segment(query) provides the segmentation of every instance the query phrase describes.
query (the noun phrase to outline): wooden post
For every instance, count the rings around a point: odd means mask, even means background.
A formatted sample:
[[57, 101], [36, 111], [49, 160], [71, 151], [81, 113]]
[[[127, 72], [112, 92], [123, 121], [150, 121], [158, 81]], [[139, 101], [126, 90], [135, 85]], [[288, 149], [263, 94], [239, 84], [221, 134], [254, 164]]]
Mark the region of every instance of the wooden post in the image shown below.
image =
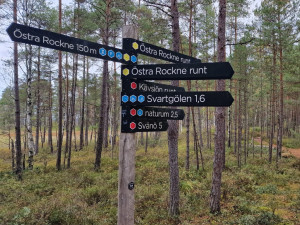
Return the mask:
[[[120, 133], [119, 154], [119, 162], [118, 195], [118, 225], [134, 225], [134, 217], [135, 205], [134, 192], [135, 170], [135, 163], [136, 141], [135, 134], [129, 133]], [[137, 39], [137, 29], [131, 25], [127, 25], [123, 27], [123, 38], [132, 38]]]

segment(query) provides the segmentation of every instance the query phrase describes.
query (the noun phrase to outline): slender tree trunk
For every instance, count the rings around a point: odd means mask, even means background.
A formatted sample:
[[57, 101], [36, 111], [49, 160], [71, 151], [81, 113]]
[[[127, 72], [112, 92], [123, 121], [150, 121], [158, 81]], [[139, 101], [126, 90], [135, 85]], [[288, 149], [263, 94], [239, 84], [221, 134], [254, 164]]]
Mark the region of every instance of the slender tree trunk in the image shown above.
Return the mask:
[[[78, 64], [78, 54], [76, 54], [74, 58], [73, 65], [73, 74], [72, 85], [71, 96], [70, 109], [71, 117], [69, 123], [69, 141], [68, 148], [69, 146], [68, 153], [67, 168], [70, 168], [71, 157], [72, 153], [72, 131], [75, 131], [75, 107], [76, 101], [75, 103], [76, 97], [76, 86], [77, 82]], [[76, 133], [74, 133], [75, 145], [75, 150], [76, 148]]]
[[274, 134], [275, 124], [275, 77], [274, 77], [276, 73], [276, 55], [277, 53], [275, 44], [273, 44], [273, 76], [271, 79], [271, 94], [270, 98], [271, 102], [270, 101], [271, 114], [270, 129], [269, 148], [269, 163], [273, 162], [272, 161], [273, 143]]
[[87, 56], [87, 66], [86, 77], [87, 75], [86, 84], [86, 119], [85, 123], [86, 121], [85, 128], [85, 144], [87, 147], [88, 143], [88, 139], [89, 127], [89, 116], [90, 116], [88, 100], [89, 98], [88, 99], [89, 93], [88, 91], [89, 87], [89, 59]]
[[[62, 135], [63, 137], [62, 130], [62, 125], [63, 127], [62, 120], [63, 115], [62, 96], [62, 54], [60, 50], [58, 53], [59, 64], [58, 67], [59, 74], [58, 75], [59, 85], [58, 92], [59, 90], [58, 96], [59, 104], [58, 109], [59, 107], [58, 118], [58, 142], [57, 153], [56, 168], [58, 171], [61, 170], [61, 161], [62, 141]], [[59, 33], [61, 33], [62, 25], [62, 0], [59, 0]]]
[[284, 106], [283, 97], [284, 97], [283, 78], [283, 50], [281, 36], [280, 14], [278, 15], [279, 27], [279, 51], [280, 57], [279, 55], [280, 73], [280, 85], [279, 104], [279, 109], [278, 128], [278, 132], [277, 151], [277, 162], [279, 157], [280, 158], [281, 158], [282, 150], [282, 141], [283, 135], [284, 111], [283, 112]]
[[[172, 120], [174, 121], [169, 121], [168, 136], [169, 161], [170, 184], [169, 197], [169, 214], [175, 217], [179, 215], [179, 179], [178, 156], [178, 121]], [[179, 52], [180, 37], [179, 22], [179, 15], [178, 11], [177, 0], [171, 0], [172, 29], [173, 51]], [[173, 81], [170, 83], [174, 86], [178, 86], [180, 81]]]
[[85, 65], [85, 55], [83, 58], [83, 79], [82, 77], [83, 81], [82, 96], [82, 102], [81, 115], [81, 119], [80, 136], [80, 145], [79, 149], [81, 150], [83, 148], [84, 144], [84, 122], [85, 122], [84, 120], [85, 116], [84, 118], [85, 110], [85, 82], [86, 84], [85, 74], [86, 70]]
[[70, 104], [69, 95], [69, 68], [68, 59], [68, 55], [66, 55], [66, 66], [65, 64], [66, 72], [66, 86], [65, 90], [66, 100], [66, 109], [65, 107], [66, 115], [66, 133], [64, 157], [64, 167], [66, 166], [66, 162], [68, 154], [69, 148], [69, 144], [70, 126], [70, 111], [69, 102]]
[[36, 132], [35, 153], [38, 154], [39, 150], [39, 139], [40, 121], [40, 74], [41, 76], [40, 66], [41, 62], [40, 61], [40, 47], [38, 47], [38, 55], [37, 72], [37, 98], [36, 121]]
[[15, 169], [15, 153], [14, 142], [12, 139], [8, 141], [12, 142], [11, 143], [11, 147], [12, 161], [12, 171], [16, 170]]
[[[222, 170], [225, 163], [224, 159], [225, 151], [225, 107], [217, 107], [215, 113], [216, 124], [215, 145], [215, 150], [213, 166], [212, 186], [211, 190], [210, 199], [210, 211], [213, 213], [219, 213], [221, 209], [220, 207], [221, 189], [221, 184]], [[219, 8], [218, 31], [218, 61], [221, 62], [225, 61], [226, 56], [225, 51], [226, 46], [225, 43], [226, 6], [226, 0], [219, 0]], [[220, 79], [217, 83], [217, 91], [225, 91], [225, 81]]]
[[33, 138], [32, 125], [32, 113], [33, 109], [32, 102], [32, 56], [32, 47], [33, 46], [29, 45], [29, 52], [26, 47], [26, 56], [27, 78], [26, 76], [27, 84], [27, 88], [26, 90], [27, 94], [27, 98], [26, 102], [27, 106], [26, 115], [26, 131], [27, 135], [28, 153], [28, 167], [31, 171], [33, 168], [33, 157], [35, 153], [35, 147]]
[[51, 153], [53, 153], [53, 148], [52, 131], [52, 74], [50, 70], [49, 79], [49, 92], [48, 97], [49, 101], [48, 112], [48, 145], [50, 148]]
[[[99, 120], [98, 131], [98, 135], [96, 147], [96, 154], [94, 167], [95, 171], [99, 171], [100, 167], [102, 150], [103, 146], [104, 137], [108, 136], [103, 133], [107, 131], [106, 129], [105, 131], [105, 126], [104, 121], [108, 120], [107, 115], [107, 103], [108, 103], [107, 99], [109, 74], [108, 73], [108, 61], [104, 60], [103, 70], [102, 85], [101, 98], [100, 115]], [[106, 23], [105, 32], [103, 40], [104, 45], [108, 45], [109, 39], [109, 27], [108, 27], [110, 16], [110, 5], [111, 1], [110, 0], [106, 0]]]

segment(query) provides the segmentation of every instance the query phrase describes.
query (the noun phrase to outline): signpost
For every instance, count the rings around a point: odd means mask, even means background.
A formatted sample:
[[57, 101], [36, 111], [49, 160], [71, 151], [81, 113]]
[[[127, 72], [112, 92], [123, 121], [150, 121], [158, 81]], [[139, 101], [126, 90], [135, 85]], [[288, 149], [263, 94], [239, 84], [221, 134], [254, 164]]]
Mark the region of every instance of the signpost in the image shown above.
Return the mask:
[[145, 55], [148, 56], [167, 61], [175, 63], [200, 63], [201, 61], [202, 60], [193, 57], [176, 52], [160, 47], [144, 42], [135, 39], [129, 38], [123, 38], [123, 49], [131, 50], [139, 54]]
[[182, 87], [179, 87], [168, 85], [151, 82], [142, 81], [133, 79], [122, 79], [122, 90], [138, 91], [145, 92], [183, 92], [186, 90]]
[[102, 59], [106, 60], [113, 61], [125, 64], [133, 64], [137, 62], [137, 56], [132, 52], [92, 42], [72, 37], [67, 36], [65, 35], [31, 27], [15, 23], [12, 23], [6, 30], [12, 41], [35, 45], [39, 46], [68, 52]]
[[[122, 81], [122, 88], [121, 99], [122, 113], [119, 158], [119, 173], [118, 224], [134, 224], [134, 205], [135, 153], [135, 132], [156, 131], [166, 131], [168, 128], [167, 120], [180, 120], [184, 119], [184, 111], [179, 109], [169, 109], [149, 107], [143, 106], [200, 106], [227, 107], [231, 105], [233, 101], [231, 94], [226, 91], [187, 92], [181, 87], [176, 87], [169, 85], [148, 82], [140, 80], [201, 80], [230, 79], [234, 73], [232, 68], [228, 62], [210, 63], [201, 63], [201, 60], [147, 43], [136, 40], [137, 34], [136, 30], [131, 26], [124, 26], [123, 32], [123, 49], [116, 48], [60, 34], [15, 23], [13, 23], [6, 29], [12, 41], [35, 45], [58, 50], [102, 59], [122, 63], [121, 75]], [[170, 62], [177, 64], [135, 65], [137, 62], [137, 54], [141, 54]]]
[[228, 107], [232, 104], [233, 100], [231, 94], [227, 91], [206, 91], [204, 92], [159, 92], [155, 93], [149, 92], [122, 92], [121, 97], [121, 105], [124, 106], [136, 105], [137, 106], [197, 106], [224, 107]]
[[135, 78], [141, 80], [206, 80], [225, 79], [229, 79], [233, 76], [234, 72], [231, 66], [228, 62], [219, 62], [215, 63], [208, 63], [186, 64], [166, 64], [144, 65], [122, 65], [122, 78]]

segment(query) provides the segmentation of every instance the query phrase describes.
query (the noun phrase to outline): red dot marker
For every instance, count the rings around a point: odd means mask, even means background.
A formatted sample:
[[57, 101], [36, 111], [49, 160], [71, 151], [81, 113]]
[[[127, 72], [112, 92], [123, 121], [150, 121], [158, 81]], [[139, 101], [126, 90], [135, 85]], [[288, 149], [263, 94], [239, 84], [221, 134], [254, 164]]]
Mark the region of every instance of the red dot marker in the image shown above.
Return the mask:
[[136, 110], [135, 109], [131, 109], [130, 112], [131, 115], [134, 116], [136, 115]]
[[135, 82], [131, 82], [131, 87], [132, 89], [136, 89], [137, 88], [137, 84]]
[[132, 130], [136, 128], [136, 123], [132, 122], [130, 123], [130, 127]]

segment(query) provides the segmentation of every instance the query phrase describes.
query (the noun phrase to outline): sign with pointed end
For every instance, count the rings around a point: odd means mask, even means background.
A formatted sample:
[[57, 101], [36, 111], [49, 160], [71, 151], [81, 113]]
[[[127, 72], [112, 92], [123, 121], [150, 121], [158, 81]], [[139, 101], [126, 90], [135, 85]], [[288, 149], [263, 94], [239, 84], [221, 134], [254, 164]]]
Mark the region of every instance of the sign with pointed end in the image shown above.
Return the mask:
[[119, 62], [125, 64], [133, 64], [137, 62], [137, 56], [132, 52], [104, 45], [89, 41], [67, 36], [62, 34], [57, 33], [31, 27], [15, 23], [12, 23], [6, 30], [12, 41], [35, 45], [52, 49], [88, 56], [102, 59], [112, 61]]
[[152, 82], [148, 82], [134, 79], [122, 79], [122, 90], [125, 91], [132, 91], [151, 92], [183, 92], [186, 90], [182, 87], [178, 87], [170, 85], [161, 84]]
[[[123, 106], [128, 106], [132, 105], [137, 106], [196, 106], [223, 107], [227, 107], [231, 105], [234, 100], [231, 95], [228, 91], [208, 91], [204, 92], [158, 92], [154, 93], [150, 92], [121, 92], [122, 99], [121, 104]], [[129, 97], [135, 100], [130, 102], [128, 101], [123, 101], [123, 98], [127, 98], [125, 97], [131, 96]]]
[[159, 59], [175, 63], [201, 63], [201, 60], [193, 57], [176, 52], [160, 47], [144, 42], [135, 39], [127, 38], [123, 38], [123, 49], [126, 49], [131, 50], [137, 53]]
[[140, 80], [206, 80], [225, 79], [229, 79], [233, 76], [234, 72], [229, 62], [218, 62], [216, 63], [208, 63], [186, 64], [165, 64], [143, 65], [123, 65], [121, 70], [122, 74], [122, 78], [134, 78]]
[[157, 131], [166, 131], [168, 128], [168, 124], [167, 120], [163, 120], [143, 119], [126, 119], [122, 118], [121, 123], [121, 132], [126, 133], [144, 132]]
[[156, 119], [179, 120], [183, 120], [185, 116], [184, 110], [180, 109], [165, 108], [145, 107], [127, 106], [123, 106], [121, 116], [122, 114], [122, 118], [129, 118], [127, 119], [136, 118], [143, 118]]

